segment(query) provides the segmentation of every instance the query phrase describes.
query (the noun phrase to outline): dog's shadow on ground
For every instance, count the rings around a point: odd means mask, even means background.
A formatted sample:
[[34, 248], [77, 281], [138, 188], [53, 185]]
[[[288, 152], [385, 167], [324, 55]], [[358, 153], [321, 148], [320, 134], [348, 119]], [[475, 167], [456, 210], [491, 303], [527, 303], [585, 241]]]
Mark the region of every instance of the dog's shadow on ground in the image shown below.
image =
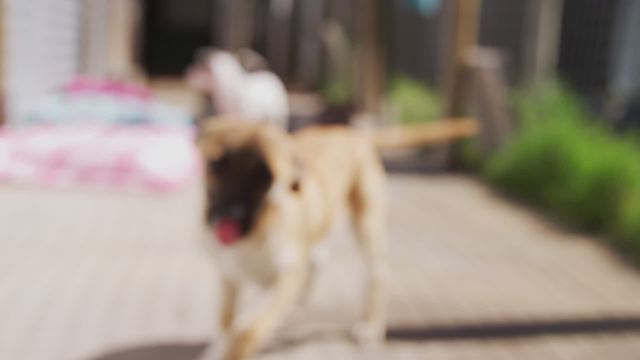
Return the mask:
[[[535, 337], [545, 335], [612, 334], [623, 332], [640, 332], [640, 316], [624, 316], [584, 318], [568, 318], [552, 320], [539, 320], [504, 322], [471, 323], [467, 324], [463, 323], [445, 326], [433, 326], [406, 328], [401, 327], [391, 328], [387, 333], [387, 339], [391, 342], [416, 342], [503, 339]], [[109, 353], [87, 360], [193, 360], [208, 346], [204, 343], [198, 344], [165, 344], [142, 346]], [[315, 331], [296, 331], [295, 335], [276, 339], [265, 349], [263, 353], [271, 353], [302, 345], [310, 341], [320, 341], [345, 340], [349, 339], [348, 333], [333, 330], [329, 328]]]
[[[611, 317], [577, 318], [568, 318], [552, 320], [538, 320], [503, 322], [465, 323], [443, 326], [409, 327], [392, 327], [387, 333], [387, 341], [392, 342], [414, 342], [478, 340], [523, 338], [554, 335], [603, 334], [627, 332], [640, 332], [640, 316], [613, 316]], [[86, 360], [192, 360], [197, 358], [204, 350], [207, 345], [205, 342], [192, 344], [168, 344], [142, 345], [138, 347], [111, 352]], [[273, 340], [262, 352], [266, 354], [277, 352], [303, 345], [308, 342], [343, 341], [353, 341], [348, 332], [342, 331], [336, 328], [329, 327], [318, 329], [300, 329], [295, 332]]]
[[[203, 352], [209, 344], [203, 342], [201, 343], [173, 343], [140, 345], [135, 347], [110, 351], [100, 355], [92, 357], [86, 360], [194, 360]], [[275, 353], [285, 349], [300, 346], [310, 341], [335, 340], [348, 340], [350, 336], [345, 332], [338, 332], [326, 330], [317, 330], [313, 332], [300, 332], [293, 336], [288, 336], [274, 340], [262, 351], [264, 354]]]
[[88, 359], [89, 360], [191, 360], [196, 359], [198, 355], [202, 353], [206, 347], [206, 343], [186, 344], [179, 344], [154, 344], [116, 351]]

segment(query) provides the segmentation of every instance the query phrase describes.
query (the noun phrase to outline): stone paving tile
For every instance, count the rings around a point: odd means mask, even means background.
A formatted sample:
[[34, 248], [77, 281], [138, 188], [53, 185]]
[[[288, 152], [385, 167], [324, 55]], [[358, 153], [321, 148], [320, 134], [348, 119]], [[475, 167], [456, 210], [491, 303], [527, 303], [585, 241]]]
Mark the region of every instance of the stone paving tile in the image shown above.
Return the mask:
[[[308, 306], [294, 311], [260, 359], [288, 359], [640, 359], [640, 332], [554, 334], [532, 337], [483, 339], [461, 334], [473, 327], [493, 331], [501, 326], [515, 325], [525, 327], [533, 323], [640, 317], [640, 277], [637, 271], [624, 263], [598, 241], [556, 227], [527, 210], [502, 201], [475, 180], [452, 176], [394, 176], [390, 179], [390, 261], [392, 270], [389, 302], [391, 329], [423, 333], [422, 342], [393, 336], [383, 348], [369, 353], [353, 345], [345, 335], [357, 313], [361, 289], [362, 263], [350, 240], [347, 223], [338, 224], [330, 239], [332, 250], [331, 263], [322, 269]], [[199, 186], [177, 194], [158, 197], [87, 192], [50, 192], [24, 188], [0, 187], [0, 360], [128, 360], [184, 360], [194, 357], [213, 330], [217, 280], [199, 239]], [[434, 330], [450, 329], [447, 336], [434, 336]]]

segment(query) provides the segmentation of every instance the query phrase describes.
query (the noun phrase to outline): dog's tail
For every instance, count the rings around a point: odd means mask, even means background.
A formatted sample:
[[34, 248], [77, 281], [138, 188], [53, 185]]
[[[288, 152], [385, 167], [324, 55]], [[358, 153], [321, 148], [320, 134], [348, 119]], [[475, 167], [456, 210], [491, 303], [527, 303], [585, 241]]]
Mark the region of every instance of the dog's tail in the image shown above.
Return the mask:
[[369, 135], [375, 147], [378, 151], [410, 149], [419, 146], [432, 145], [445, 143], [454, 140], [469, 138], [478, 134], [479, 130], [477, 122], [474, 118], [462, 118], [458, 119], [449, 119], [437, 121], [429, 123], [401, 126], [395, 126], [374, 130]]

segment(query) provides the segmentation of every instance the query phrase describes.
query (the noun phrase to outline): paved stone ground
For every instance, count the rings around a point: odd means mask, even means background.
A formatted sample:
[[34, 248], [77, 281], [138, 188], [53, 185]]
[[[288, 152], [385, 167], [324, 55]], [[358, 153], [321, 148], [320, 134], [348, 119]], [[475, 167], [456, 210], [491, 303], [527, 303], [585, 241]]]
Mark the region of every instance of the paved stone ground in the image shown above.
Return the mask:
[[[342, 224], [332, 233], [333, 254], [331, 266], [323, 269], [309, 305], [292, 313], [261, 359], [640, 359], [640, 274], [593, 239], [560, 230], [529, 212], [498, 199], [477, 182], [460, 176], [394, 176], [390, 180], [391, 260], [392, 273], [389, 304], [391, 328], [390, 342], [376, 353], [363, 352], [343, 335], [357, 311], [361, 264]], [[213, 328], [216, 281], [213, 271], [198, 242], [198, 186], [180, 193], [162, 197], [85, 192], [63, 193], [0, 187], [0, 360], [186, 360], [194, 357]]]

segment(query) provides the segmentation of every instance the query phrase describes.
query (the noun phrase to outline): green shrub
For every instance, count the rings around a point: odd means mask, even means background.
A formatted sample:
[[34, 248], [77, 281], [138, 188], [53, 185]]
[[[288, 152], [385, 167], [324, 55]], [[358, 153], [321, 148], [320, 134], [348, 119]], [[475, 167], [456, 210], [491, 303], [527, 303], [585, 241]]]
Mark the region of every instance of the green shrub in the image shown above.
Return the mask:
[[543, 208], [584, 229], [606, 234], [611, 239], [619, 240], [620, 244], [640, 255], [640, 145], [633, 139], [615, 135], [601, 122], [590, 119], [579, 100], [567, 89], [556, 83], [547, 83], [517, 95], [515, 100], [521, 123], [519, 134], [499, 153], [485, 163], [485, 174], [492, 183], [514, 195]]
[[440, 99], [436, 92], [421, 82], [417, 81], [405, 76], [395, 76], [391, 81], [388, 94], [388, 101], [390, 105], [395, 113], [395, 119], [398, 123], [404, 124], [430, 122], [440, 117], [441, 108], [440, 103]]
[[331, 81], [325, 81], [320, 91], [321, 95], [322, 95], [329, 105], [343, 105], [353, 101], [353, 92], [351, 86], [349, 82], [345, 80], [335, 80]]

